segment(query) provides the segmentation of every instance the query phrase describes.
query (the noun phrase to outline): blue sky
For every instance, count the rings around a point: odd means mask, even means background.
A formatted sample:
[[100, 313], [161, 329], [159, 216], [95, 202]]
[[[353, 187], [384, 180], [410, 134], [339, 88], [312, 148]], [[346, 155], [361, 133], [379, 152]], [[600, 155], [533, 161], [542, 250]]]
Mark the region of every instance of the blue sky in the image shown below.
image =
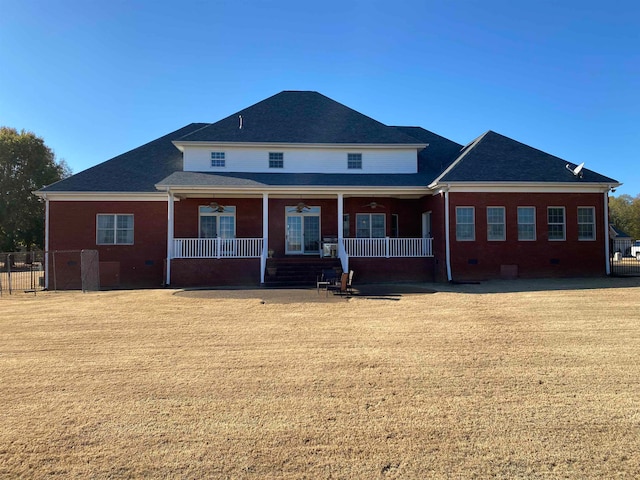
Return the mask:
[[635, 145], [640, 136], [640, 2], [635, 0], [609, 1], [452, 1], [250, 1], [132, 1], [0, 0], [0, 124], [37, 133], [76, 173], [193, 122], [213, 122], [283, 90], [316, 90], [387, 125], [419, 125], [464, 145], [489, 129], [540, 149], [625, 183], [615, 194], [640, 195], [640, 162]]

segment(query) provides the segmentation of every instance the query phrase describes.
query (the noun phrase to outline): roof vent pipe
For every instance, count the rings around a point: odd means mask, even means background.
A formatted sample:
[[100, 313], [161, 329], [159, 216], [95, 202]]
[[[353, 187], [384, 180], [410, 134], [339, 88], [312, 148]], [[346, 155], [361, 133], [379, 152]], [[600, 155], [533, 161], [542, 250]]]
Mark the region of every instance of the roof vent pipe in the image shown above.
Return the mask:
[[243, 120], [242, 115], [239, 115], [239, 129], [241, 130], [243, 127]]

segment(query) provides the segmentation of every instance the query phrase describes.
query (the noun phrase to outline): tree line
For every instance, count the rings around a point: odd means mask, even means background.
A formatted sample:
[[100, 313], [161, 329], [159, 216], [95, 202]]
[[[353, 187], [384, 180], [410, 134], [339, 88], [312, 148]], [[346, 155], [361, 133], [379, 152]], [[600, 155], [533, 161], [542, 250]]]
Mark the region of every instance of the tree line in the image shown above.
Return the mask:
[[610, 223], [619, 230], [627, 234], [635, 240], [640, 238], [640, 193], [634, 197], [628, 194], [624, 194], [617, 197], [609, 197], [609, 204]]
[[71, 171], [64, 160], [56, 160], [54, 153], [45, 143], [43, 139], [31, 132], [23, 130], [19, 132], [13, 128], [0, 126], [0, 252], [13, 252], [22, 249], [42, 249], [44, 245], [44, 203], [31, 192], [72, 175]]

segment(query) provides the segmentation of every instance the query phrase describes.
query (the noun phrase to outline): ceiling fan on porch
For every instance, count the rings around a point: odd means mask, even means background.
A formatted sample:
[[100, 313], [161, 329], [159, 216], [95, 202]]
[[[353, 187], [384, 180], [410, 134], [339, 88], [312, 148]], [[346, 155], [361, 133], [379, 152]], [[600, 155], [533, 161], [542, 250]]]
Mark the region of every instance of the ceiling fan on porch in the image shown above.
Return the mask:
[[224, 212], [225, 208], [225, 206], [220, 204], [216, 202], [212, 202], [209, 204], [209, 208], [216, 212]]
[[290, 212], [294, 212], [294, 211], [298, 213], [302, 213], [311, 209], [306, 203], [302, 202], [298, 203]]
[[385, 206], [381, 204], [374, 201], [373, 201], [369, 203], [362, 206], [365, 207], [369, 207], [372, 209], [381, 208], [385, 208]]

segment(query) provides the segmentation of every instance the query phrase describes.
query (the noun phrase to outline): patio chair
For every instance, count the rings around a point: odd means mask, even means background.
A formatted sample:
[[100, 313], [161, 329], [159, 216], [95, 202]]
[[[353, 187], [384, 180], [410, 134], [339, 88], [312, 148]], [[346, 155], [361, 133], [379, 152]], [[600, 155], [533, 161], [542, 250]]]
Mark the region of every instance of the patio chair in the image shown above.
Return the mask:
[[317, 290], [319, 294], [320, 288], [326, 288], [330, 285], [335, 285], [338, 281], [338, 276], [335, 269], [323, 269], [321, 275], [317, 277]]
[[332, 285], [327, 285], [326, 292], [327, 290], [327, 297], [329, 291], [333, 291], [335, 295], [336, 292], [341, 295], [347, 292], [347, 287], [349, 275], [348, 273], [342, 273], [340, 278], [340, 282]]
[[352, 281], [353, 281], [354, 271], [352, 270], [349, 271], [348, 279], [346, 287], [347, 293], [352, 294], [353, 294]]

